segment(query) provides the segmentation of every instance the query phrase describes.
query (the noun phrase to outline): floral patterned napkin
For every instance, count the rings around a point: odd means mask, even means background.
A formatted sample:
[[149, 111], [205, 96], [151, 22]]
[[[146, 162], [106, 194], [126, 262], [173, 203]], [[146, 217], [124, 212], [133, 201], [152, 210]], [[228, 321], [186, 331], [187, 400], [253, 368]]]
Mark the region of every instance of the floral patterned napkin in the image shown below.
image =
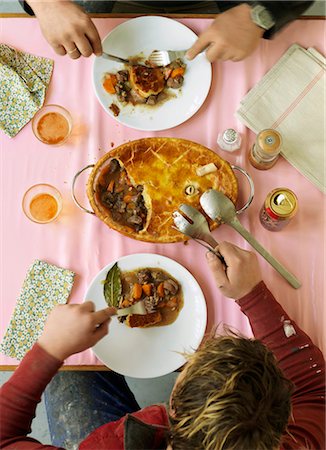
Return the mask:
[[42, 333], [47, 316], [57, 304], [65, 304], [67, 301], [72, 288], [75, 274], [69, 270], [63, 269], [40, 260], [36, 260], [30, 268], [24, 281], [20, 295], [9, 325], [0, 347], [0, 351], [6, 355], [21, 360], [25, 354], [33, 345]]
[[0, 129], [4, 131], [8, 136], [13, 137], [32, 119], [35, 114], [42, 106], [44, 102], [46, 90], [50, 82], [54, 64], [52, 60], [45, 58], [36, 56], [16, 50], [4, 44], [0, 44]]

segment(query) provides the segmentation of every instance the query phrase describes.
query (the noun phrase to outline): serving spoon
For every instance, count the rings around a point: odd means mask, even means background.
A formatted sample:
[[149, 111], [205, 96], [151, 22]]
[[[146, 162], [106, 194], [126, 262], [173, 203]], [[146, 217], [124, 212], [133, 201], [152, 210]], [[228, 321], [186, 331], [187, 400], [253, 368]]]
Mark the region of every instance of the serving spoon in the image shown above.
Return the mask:
[[200, 199], [200, 203], [204, 211], [211, 219], [220, 223], [225, 223], [229, 225], [233, 228], [247, 240], [252, 246], [256, 250], [289, 282], [291, 286], [297, 289], [302, 285], [295, 276], [291, 273], [262, 246], [241, 224], [237, 217], [235, 207], [231, 200], [221, 192], [211, 189], [202, 194]]

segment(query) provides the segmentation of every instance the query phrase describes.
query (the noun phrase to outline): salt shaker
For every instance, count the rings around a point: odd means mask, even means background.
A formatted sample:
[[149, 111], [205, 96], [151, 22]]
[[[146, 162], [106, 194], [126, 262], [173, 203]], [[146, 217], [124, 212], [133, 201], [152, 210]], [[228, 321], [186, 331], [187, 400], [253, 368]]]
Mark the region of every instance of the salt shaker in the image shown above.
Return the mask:
[[217, 143], [221, 149], [227, 151], [232, 152], [239, 149], [241, 146], [242, 139], [240, 133], [239, 133], [235, 130], [231, 128], [229, 128], [224, 131], [223, 132], [218, 134]]

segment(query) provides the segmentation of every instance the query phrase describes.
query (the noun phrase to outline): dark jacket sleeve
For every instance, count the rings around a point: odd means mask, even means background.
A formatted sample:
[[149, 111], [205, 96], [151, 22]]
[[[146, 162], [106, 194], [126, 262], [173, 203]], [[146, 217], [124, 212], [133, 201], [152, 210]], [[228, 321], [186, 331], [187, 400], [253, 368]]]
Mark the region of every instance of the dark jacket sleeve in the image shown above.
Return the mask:
[[325, 419], [325, 363], [321, 352], [295, 322], [291, 320], [279, 303], [278, 303], [262, 281], [255, 287], [253, 291], [237, 301], [244, 313], [249, 319], [255, 338], [260, 340], [273, 351], [285, 376], [293, 382], [295, 387], [292, 397], [292, 415], [288, 428], [289, 434], [285, 436], [282, 446], [283, 449], [304, 449], [325, 450], [325, 435], [324, 431]]
[[34, 417], [37, 404], [40, 402], [42, 394], [45, 388], [59, 368], [63, 364], [50, 355], [37, 344], [27, 353], [9, 380], [0, 388], [0, 408], [1, 414], [0, 445], [0, 449], [25, 450], [58, 449], [50, 445], [42, 445], [36, 440], [27, 436], [31, 431], [31, 424]]
[[[114, 5], [115, 1], [105, 0], [79, 0], [77, 1], [73, 1], [76, 3], [80, 6], [88, 13], [111, 13]], [[35, 15], [32, 8], [29, 6], [27, 2], [23, 0], [19, 0], [19, 2], [26, 13], [32, 16], [34, 16]]]
[[283, 27], [290, 22], [296, 19], [306, 11], [315, 1], [307, 1], [301, 0], [303, 1], [259, 1], [260, 4], [264, 5], [267, 10], [271, 13], [275, 21], [275, 25], [269, 30], [265, 31], [263, 37], [267, 39], [271, 38], [271, 37]]
[[27, 2], [23, 0], [19, 0], [19, 2], [26, 13], [32, 16], [34, 16], [34, 13], [32, 9], [27, 3]]

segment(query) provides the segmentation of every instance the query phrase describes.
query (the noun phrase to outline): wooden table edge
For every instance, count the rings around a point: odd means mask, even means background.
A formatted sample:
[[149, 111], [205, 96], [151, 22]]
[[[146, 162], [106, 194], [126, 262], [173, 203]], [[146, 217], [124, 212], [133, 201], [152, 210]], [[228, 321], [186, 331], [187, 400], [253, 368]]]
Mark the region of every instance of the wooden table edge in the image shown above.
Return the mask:
[[[111, 371], [111, 369], [106, 366], [102, 365], [66, 365], [61, 367], [59, 370], [62, 371]], [[15, 371], [18, 367], [18, 365], [0, 365], [0, 372], [6, 372]], [[170, 373], [176, 372], [180, 372], [183, 370], [183, 366], [178, 369], [177, 369]]]
[[[58, 370], [63, 371], [109, 371], [112, 370], [103, 365], [64, 365]], [[17, 365], [0, 365], [0, 372], [4, 372], [13, 371], [19, 366]]]
[[[206, 18], [210, 19], [214, 18], [217, 14], [166, 14], [162, 13], [158, 14], [134, 13], [133, 14], [129, 13], [90, 13], [89, 16], [93, 18], [130, 18], [142, 16], [160, 16], [174, 18]], [[26, 13], [0, 13], [0, 18], [35, 18], [35, 16], [31, 16]], [[296, 20], [325, 20], [326, 16], [322, 15], [316, 15], [312, 16], [301, 16]]]

